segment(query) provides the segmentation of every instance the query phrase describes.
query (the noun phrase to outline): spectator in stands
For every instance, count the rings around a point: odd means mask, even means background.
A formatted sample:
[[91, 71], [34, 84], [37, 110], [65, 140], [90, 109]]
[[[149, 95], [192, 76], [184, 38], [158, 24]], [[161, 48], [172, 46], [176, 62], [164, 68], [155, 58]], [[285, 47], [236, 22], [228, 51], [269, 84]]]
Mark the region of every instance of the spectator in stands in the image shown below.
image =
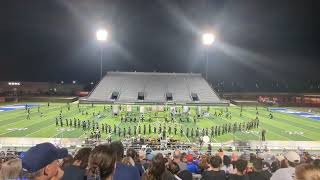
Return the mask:
[[302, 164], [298, 166], [297, 166], [295, 170], [295, 179], [298, 180], [319, 180], [320, 178], [320, 168], [315, 166], [316, 165], [308, 164]]
[[139, 171], [140, 176], [142, 176], [145, 171], [144, 164], [146, 163], [146, 159], [145, 152], [141, 150], [140, 150], [138, 154], [138, 156], [135, 161], [135, 163]]
[[[279, 168], [288, 168], [289, 166], [288, 162], [283, 155], [282, 159], [283, 158], [280, 162], [279, 160]], [[278, 159], [279, 159], [279, 158], [278, 157]]]
[[239, 159], [241, 159], [247, 161], [247, 162], [250, 161], [250, 154], [246, 151], [244, 151], [243, 154], [240, 155]]
[[218, 151], [217, 155], [221, 157], [221, 160], [223, 158], [224, 154], [223, 148], [222, 150], [221, 147]]
[[1, 167], [0, 174], [0, 180], [15, 179], [16, 179], [20, 178], [20, 176], [22, 169], [22, 163], [20, 159], [12, 159], [8, 161], [3, 163]]
[[233, 152], [231, 155], [231, 157], [232, 163], [234, 161], [235, 163], [238, 159], [238, 155], [237, 152]]
[[146, 162], [143, 164], [143, 168], [145, 172], [150, 166], [152, 162], [153, 156], [154, 155], [150, 153], [151, 154], [147, 154], [146, 158]]
[[69, 166], [73, 163], [74, 159], [73, 161], [73, 156], [69, 154], [64, 158], [63, 157], [62, 168]]
[[199, 173], [200, 171], [197, 164], [194, 163], [192, 154], [188, 154], [186, 158], [188, 162], [187, 165], [188, 172], [189, 171], [192, 173]]
[[136, 151], [132, 148], [128, 148], [126, 154], [127, 157], [131, 157], [132, 159], [133, 161], [137, 155]]
[[229, 156], [225, 155], [223, 157], [223, 165], [221, 169], [222, 171], [223, 169], [228, 177], [229, 174], [233, 174], [234, 173], [234, 169], [232, 164], [231, 163], [231, 158]]
[[257, 160], [257, 155], [255, 153], [251, 153], [249, 154], [250, 158], [250, 162], [252, 163], [256, 158]]
[[261, 159], [253, 159], [253, 171], [249, 173], [248, 173], [250, 180], [269, 180], [272, 175], [268, 170], [263, 170], [263, 163]]
[[236, 173], [229, 176], [229, 180], [249, 180], [249, 176], [247, 175], [245, 171], [247, 167], [248, 163], [248, 161], [242, 159], [238, 159], [235, 163]]
[[138, 154], [140, 163], [143, 164], [146, 162], [145, 157], [146, 159], [146, 155], [144, 151], [143, 150], [139, 150]]
[[3, 153], [0, 153], [0, 170], [2, 165], [5, 161], [3, 157], [6, 156], [1, 154]]
[[169, 164], [167, 163], [172, 162], [171, 155], [171, 153], [166, 153], [164, 156], [165, 164]]
[[272, 162], [272, 164], [270, 165], [270, 169], [271, 173], [273, 173], [277, 171], [280, 167], [280, 163], [281, 162], [276, 161]]
[[317, 167], [320, 168], [320, 159], [315, 159], [317, 160], [314, 160], [312, 164]]
[[200, 157], [200, 161], [198, 165], [200, 172], [201, 173], [208, 169], [209, 168], [208, 164], [209, 164], [208, 160], [209, 162], [209, 157], [207, 155], [203, 155]]
[[131, 157], [133, 161], [133, 166], [134, 166], [138, 169], [140, 177], [141, 176], [143, 176], [141, 175], [145, 172], [144, 171], [142, 167], [142, 163], [141, 165], [140, 159], [137, 154], [137, 153], [133, 148], [129, 148], [126, 153], [127, 157]]
[[123, 144], [119, 141], [113, 141], [110, 145], [114, 152], [115, 152], [116, 158], [116, 169], [114, 174], [113, 177], [114, 180], [128, 180], [126, 179], [135, 180], [139, 180], [140, 178], [139, 173], [137, 168], [128, 166], [128, 165], [122, 163], [122, 160], [124, 156], [124, 149]]
[[187, 158], [186, 159], [187, 155], [184, 151], [182, 154], [181, 152], [181, 161], [186, 164], [188, 163]]
[[110, 147], [110, 145], [99, 145], [93, 149], [89, 157], [88, 165], [89, 169], [89, 175], [90, 175], [88, 179], [95, 179], [108, 180], [112, 180], [112, 177], [115, 171], [116, 165], [116, 157], [114, 153], [113, 148]]
[[59, 161], [58, 160], [63, 158], [67, 156], [68, 154], [67, 150], [65, 149], [60, 149], [56, 148], [53, 144], [49, 143], [42, 143], [30, 148], [27, 152], [23, 153], [21, 157], [22, 159], [22, 167], [24, 171], [24, 177], [33, 180], [40, 180], [61, 179], [64, 173], [61, 169], [59, 165]]
[[174, 179], [177, 180], [181, 180], [181, 179], [178, 175], [178, 174], [180, 170], [179, 165], [175, 162], [173, 161], [167, 164], [167, 169], [174, 175]]
[[131, 157], [129, 155], [128, 157], [124, 157], [122, 160], [122, 163], [127, 165], [130, 166], [135, 167], [135, 163]]
[[12, 159], [15, 159], [16, 155], [12, 153], [7, 153], [6, 155], [6, 159], [5, 157], [4, 161], [8, 161]]
[[153, 159], [151, 164], [147, 171], [143, 174], [142, 179], [143, 180], [174, 180], [174, 176], [166, 169], [165, 165], [165, 161], [163, 155], [160, 153], [158, 153]]
[[215, 156], [210, 157], [209, 164], [209, 166], [208, 170], [202, 173], [202, 177], [201, 180], [209, 180], [213, 179], [218, 180], [224, 180], [226, 179], [226, 175], [225, 171], [219, 169], [222, 165], [222, 160], [220, 156], [215, 155]]
[[88, 162], [91, 151], [91, 148], [81, 148], [76, 154], [74, 158], [74, 162], [69, 166], [63, 168], [64, 172], [63, 180], [72, 180], [85, 179], [86, 175], [86, 169], [88, 165]]
[[231, 164], [232, 164], [234, 169], [234, 173], [236, 173], [235, 166], [235, 164], [238, 159], [239, 158], [237, 153], [235, 152], [234, 151], [231, 155]]
[[281, 155], [277, 155], [276, 158], [277, 159], [270, 164], [270, 169], [271, 173], [273, 173], [279, 169], [281, 164], [284, 159], [285, 158]]
[[311, 163], [313, 160], [311, 156], [308, 152], [303, 152], [301, 160], [301, 163], [304, 163], [311, 164]]
[[174, 160], [173, 158], [174, 163], [175, 161], [179, 166], [180, 171], [186, 170], [187, 168], [187, 164], [181, 160], [182, 156], [181, 155], [181, 151], [179, 150], [175, 150], [173, 156]]
[[178, 174], [178, 178], [179, 177], [183, 180], [192, 180], [193, 178], [193, 176], [191, 172], [187, 170], [182, 170], [184, 171], [180, 171]]
[[292, 180], [294, 176], [295, 172], [295, 168], [300, 162], [300, 157], [296, 152], [290, 151], [289, 152], [285, 154], [285, 159], [287, 164], [288, 162], [289, 167], [285, 168], [281, 168], [279, 169], [272, 175], [271, 180]]

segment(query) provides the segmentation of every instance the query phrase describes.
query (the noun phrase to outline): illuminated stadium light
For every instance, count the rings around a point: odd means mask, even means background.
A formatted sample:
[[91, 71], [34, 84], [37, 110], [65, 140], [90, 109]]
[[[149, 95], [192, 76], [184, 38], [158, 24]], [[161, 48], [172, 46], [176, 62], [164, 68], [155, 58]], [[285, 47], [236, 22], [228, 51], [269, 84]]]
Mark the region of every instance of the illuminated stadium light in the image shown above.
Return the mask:
[[90, 84], [93, 85], [95, 83], [91, 82]]
[[61, 84], [64, 84], [64, 81], [61, 81]]
[[202, 35], [202, 40], [203, 44], [208, 46], [212, 44], [213, 44], [213, 43], [215, 40], [215, 36], [213, 34], [209, 33], [206, 33]]
[[[108, 36], [108, 32], [104, 29], [99, 29], [98, 31], [97, 29], [96, 36], [97, 40], [101, 42], [103, 42], [107, 40]], [[103, 52], [103, 48], [101, 44], [100, 49], [100, 79], [102, 79], [102, 66]]]
[[19, 82], [8, 82], [8, 85], [11, 86], [20, 86], [22, 84]]
[[73, 80], [72, 83], [75, 84], [76, 82], [77, 81]]
[[104, 29], [99, 29], [96, 33], [96, 37], [98, 41], [106, 41], [108, 36], [108, 32]]
[[202, 42], [206, 47], [205, 55], [206, 59], [205, 75], [206, 80], [208, 80], [208, 47], [213, 44], [214, 40], [215, 42], [215, 38], [214, 34], [210, 33], [204, 33], [202, 36]]

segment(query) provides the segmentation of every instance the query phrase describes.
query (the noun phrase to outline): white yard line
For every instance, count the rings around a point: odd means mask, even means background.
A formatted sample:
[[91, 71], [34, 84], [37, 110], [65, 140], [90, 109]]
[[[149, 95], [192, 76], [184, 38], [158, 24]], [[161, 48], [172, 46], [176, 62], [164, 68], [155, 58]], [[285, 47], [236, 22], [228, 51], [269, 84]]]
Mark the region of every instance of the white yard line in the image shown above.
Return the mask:
[[30, 135], [38, 132], [49, 127], [55, 125], [54, 124], [41, 128], [38, 130], [25, 135], [25, 136], [29, 136]]

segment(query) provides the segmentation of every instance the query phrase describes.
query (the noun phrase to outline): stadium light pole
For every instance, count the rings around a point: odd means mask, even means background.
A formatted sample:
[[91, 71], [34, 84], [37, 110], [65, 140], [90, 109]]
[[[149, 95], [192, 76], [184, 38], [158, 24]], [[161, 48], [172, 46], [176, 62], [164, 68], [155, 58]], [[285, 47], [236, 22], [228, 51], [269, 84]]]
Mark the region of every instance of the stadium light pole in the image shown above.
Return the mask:
[[208, 79], [208, 50], [209, 46], [210, 46], [214, 43], [215, 39], [215, 38], [214, 34], [210, 33], [204, 33], [202, 36], [202, 42], [204, 46], [205, 44], [205, 52], [206, 60], [206, 64], [205, 77], [207, 81]]
[[103, 43], [107, 40], [108, 36], [108, 32], [104, 29], [99, 29], [98, 31], [97, 29], [96, 36], [97, 40], [101, 43], [100, 46], [100, 79], [102, 79], [102, 67], [103, 51], [103, 47], [102, 43]]

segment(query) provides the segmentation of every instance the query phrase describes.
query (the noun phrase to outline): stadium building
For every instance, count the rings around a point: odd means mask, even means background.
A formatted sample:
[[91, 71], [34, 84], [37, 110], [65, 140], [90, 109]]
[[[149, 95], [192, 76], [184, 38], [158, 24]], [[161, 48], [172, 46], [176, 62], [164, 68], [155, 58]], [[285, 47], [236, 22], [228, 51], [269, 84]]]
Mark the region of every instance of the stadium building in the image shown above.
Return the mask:
[[226, 101], [221, 100], [219, 96], [204, 78], [199, 74], [176, 73], [136, 72], [108, 72], [90, 94], [88, 97], [80, 100], [81, 102], [96, 103], [135, 103], [158, 104], [192, 104], [223, 105], [229, 105]]

